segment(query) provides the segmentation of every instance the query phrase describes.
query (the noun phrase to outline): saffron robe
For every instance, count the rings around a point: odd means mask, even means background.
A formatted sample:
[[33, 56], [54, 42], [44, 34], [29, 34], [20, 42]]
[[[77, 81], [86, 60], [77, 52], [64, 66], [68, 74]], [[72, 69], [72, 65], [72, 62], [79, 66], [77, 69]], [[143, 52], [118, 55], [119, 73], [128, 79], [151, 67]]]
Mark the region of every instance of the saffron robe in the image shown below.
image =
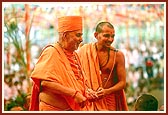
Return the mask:
[[[53, 44], [52, 47], [48, 47], [44, 49], [40, 56], [38, 61], [35, 66], [35, 67], [31, 75], [31, 78], [33, 81], [32, 93], [30, 102], [30, 106], [29, 110], [34, 111], [39, 111], [39, 103], [40, 83], [41, 80], [45, 80], [52, 81], [58, 83], [59, 83], [62, 85], [80, 92], [81, 94], [85, 95], [85, 85], [86, 81], [84, 73], [82, 73], [83, 75], [83, 81], [80, 81], [76, 79], [73, 71], [71, 67], [70, 63], [65, 54], [63, 51], [63, 49], [56, 43], [57, 44]], [[69, 106], [70, 106], [71, 110], [79, 111], [80, 110], [88, 110], [88, 108], [86, 106], [83, 108], [80, 107], [78, 103], [77, 104], [71, 96], [61, 95], [59, 96], [61, 96], [65, 99]], [[45, 103], [40, 104], [43, 106], [44, 104]], [[54, 100], [53, 103], [55, 103]], [[58, 99], [59, 101], [59, 98]], [[59, 103], [58, 104], [59, 106]], [[56, 109], [57, 111], [57, 108]]]
[[[95, 43], [91, 43], [87, 44], [84, 44], [78, 51], [78, 52], [81, 62], [84, 71], [87, 77], [87, 79], [91, 88], [95, 91], [96, 91], [98, 87], [103, 87], [102, 84], [101, 76], [100, 75], [99, 62], [96, 49], [95, 47]], [[91, 105], [95, 107], [92, 108], [96, 108], [93, 110], [104, 110], [102, 111], [110, 110], [114, 110], [113, 106], [115, 103], [115, 110], [118, 111], [127, 111], [128, 109], [127, 103], [126, 101], [126, 97], [124, 91], [125, 90], [121, 90], [106, 96], [103, 98], [97, 101], [92, 102], [94, 103]], [[114, 81], [118, 78], [113, 78], [115, 79]], [[115, 77], [117, 77], [116, 75]]]

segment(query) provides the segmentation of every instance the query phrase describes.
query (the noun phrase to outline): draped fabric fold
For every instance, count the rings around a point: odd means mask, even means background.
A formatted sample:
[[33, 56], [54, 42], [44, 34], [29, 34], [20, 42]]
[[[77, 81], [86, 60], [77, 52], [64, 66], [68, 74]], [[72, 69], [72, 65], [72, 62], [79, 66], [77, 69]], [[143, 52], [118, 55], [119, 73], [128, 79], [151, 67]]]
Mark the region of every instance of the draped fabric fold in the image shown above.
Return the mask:
[[[31, 101], [30, 110], [34, 111], [38, 111], [39, 109], [39, 102], [38, 98], [40, 91], [40, 81], [43, 80], [53, 81], [54, 82], [59, 83], [67, 87], [73, 88], [74, 90], [78, 91], [83, 94], [85, 94], [85, 82], [86, 80], [84, 75], [83, 83], [84, 82], [83, 84], [79, 83], [75, 77], [74, 73], [71, 68], [69, 60], [67, 59], [65, 54], [60, 46], [56, 43], [57, 44], [53, 44], [52, 47], [49, 47], [45, 48], [40, 56], [38, 61], [31, 75], [31, 79], [33, 80], [33, 88], [32, 92]], [[63, 95], [65, 96], [63, 96], [72, 110], [87, 110], [87, 108], [86, 107], [82, 108], [76, 103], [72, 97]], [[84, 86], [81, 86], [82, 85]]]
[[[80, 59], [81, 62], [83, 66], [82, 66], [85, 73], [88, 79], [89, 85], [93, 90], [95, 90], [99, 87], [101, 86], [102, 88], [102, 82], [100, 74], [99, 66], [99, 62], [96, 49], [95, 47], [95, 43], [90, 43], [88, 44], [84, 44], [80, 49], [78, 52]], [[110, 110], [127, 111], [128, 109], [125, 95], [124, 94], [124, 90], [121, 90], [117, 92], [112, 94], [108, 95], [102, 99], [99, 100], [94, 102], [93, 103], [95, 110]]]

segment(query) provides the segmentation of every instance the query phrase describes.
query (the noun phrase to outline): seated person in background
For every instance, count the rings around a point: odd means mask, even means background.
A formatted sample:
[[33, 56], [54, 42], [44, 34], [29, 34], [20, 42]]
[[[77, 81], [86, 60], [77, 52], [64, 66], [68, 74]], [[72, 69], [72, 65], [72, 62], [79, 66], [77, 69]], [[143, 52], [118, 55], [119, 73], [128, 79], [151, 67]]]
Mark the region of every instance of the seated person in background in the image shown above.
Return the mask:
[[139, 96], [136, 101], [134, 107], [135, 111], [158, 111], [158, 101], [155, 97], [150, 94], [143, 94]]

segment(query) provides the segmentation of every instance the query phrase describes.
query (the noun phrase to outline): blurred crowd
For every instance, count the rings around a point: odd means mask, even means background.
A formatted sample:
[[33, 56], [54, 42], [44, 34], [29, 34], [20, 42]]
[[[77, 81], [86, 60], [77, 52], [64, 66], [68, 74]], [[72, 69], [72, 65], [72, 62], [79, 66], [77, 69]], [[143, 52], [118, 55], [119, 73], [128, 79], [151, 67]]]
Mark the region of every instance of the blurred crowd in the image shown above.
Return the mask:
[[163, 105], [164, 103], [164, 62], [164, 46], [163, 41], [145, 41], [145, 42], [141, 44], [137, 47], [131, 48], [125, 48], [127, 47], [120, 48], [124, 53], [125, 54], [127, 73], [127, 86], [125, 90], [126, 90], [128, 104], [131, 106], [133, 105], [136, 99], [140, 94], [147, 93], [151, 93], [157, 97], [159, 101], [159, 106]]

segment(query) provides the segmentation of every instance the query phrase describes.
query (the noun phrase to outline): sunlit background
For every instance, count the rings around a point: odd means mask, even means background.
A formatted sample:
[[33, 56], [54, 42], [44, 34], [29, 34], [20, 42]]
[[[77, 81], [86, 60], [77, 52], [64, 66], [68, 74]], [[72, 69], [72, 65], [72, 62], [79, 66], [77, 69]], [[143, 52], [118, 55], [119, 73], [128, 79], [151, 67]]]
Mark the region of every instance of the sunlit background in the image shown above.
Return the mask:
[[93, 35], [96, 25], [101, 21], [108, 21], [114, 25], [116, 33], [115, 34], [115, 40], [112, 45], [123, 52], [125, 56], [126, 64], [125, 64], [127, 72], [127, 86], [125, 90], [130, 112], [134, 110], [133, 106], [137, 97], [142, 93], [150, 93], [158, 99], [159, 103], [159, 107], [165, 104], [165, 70], [165, 43], [166, 41], [165, 34], [166, 18], [165, 10], [166, 4], [162, 2], [135, 3], [123, 2], [116, 3], [108, 2], [101, 3], [93, 2], [68, 2], [60, 3], [62, 2], [30, 3], [12, 3], [4, 2], [2, 5], [3, 21], [2, 26], [3, 56], [2, 60], [3, 64], [3, 81], [2, 85], [3, 89], [3, 102], [2, 106], [4, 111], [23, 110], [28, 110], [31, 87], [32, 82], [29, 78], [30, 75], [42, 49], [45, 45], [53, 43], [58, 40], [57, 23], [57, 18], [61, 16], [70, 15], [81, 15], [83, 18], [83, 44], [93, 42], [97, 42]]

